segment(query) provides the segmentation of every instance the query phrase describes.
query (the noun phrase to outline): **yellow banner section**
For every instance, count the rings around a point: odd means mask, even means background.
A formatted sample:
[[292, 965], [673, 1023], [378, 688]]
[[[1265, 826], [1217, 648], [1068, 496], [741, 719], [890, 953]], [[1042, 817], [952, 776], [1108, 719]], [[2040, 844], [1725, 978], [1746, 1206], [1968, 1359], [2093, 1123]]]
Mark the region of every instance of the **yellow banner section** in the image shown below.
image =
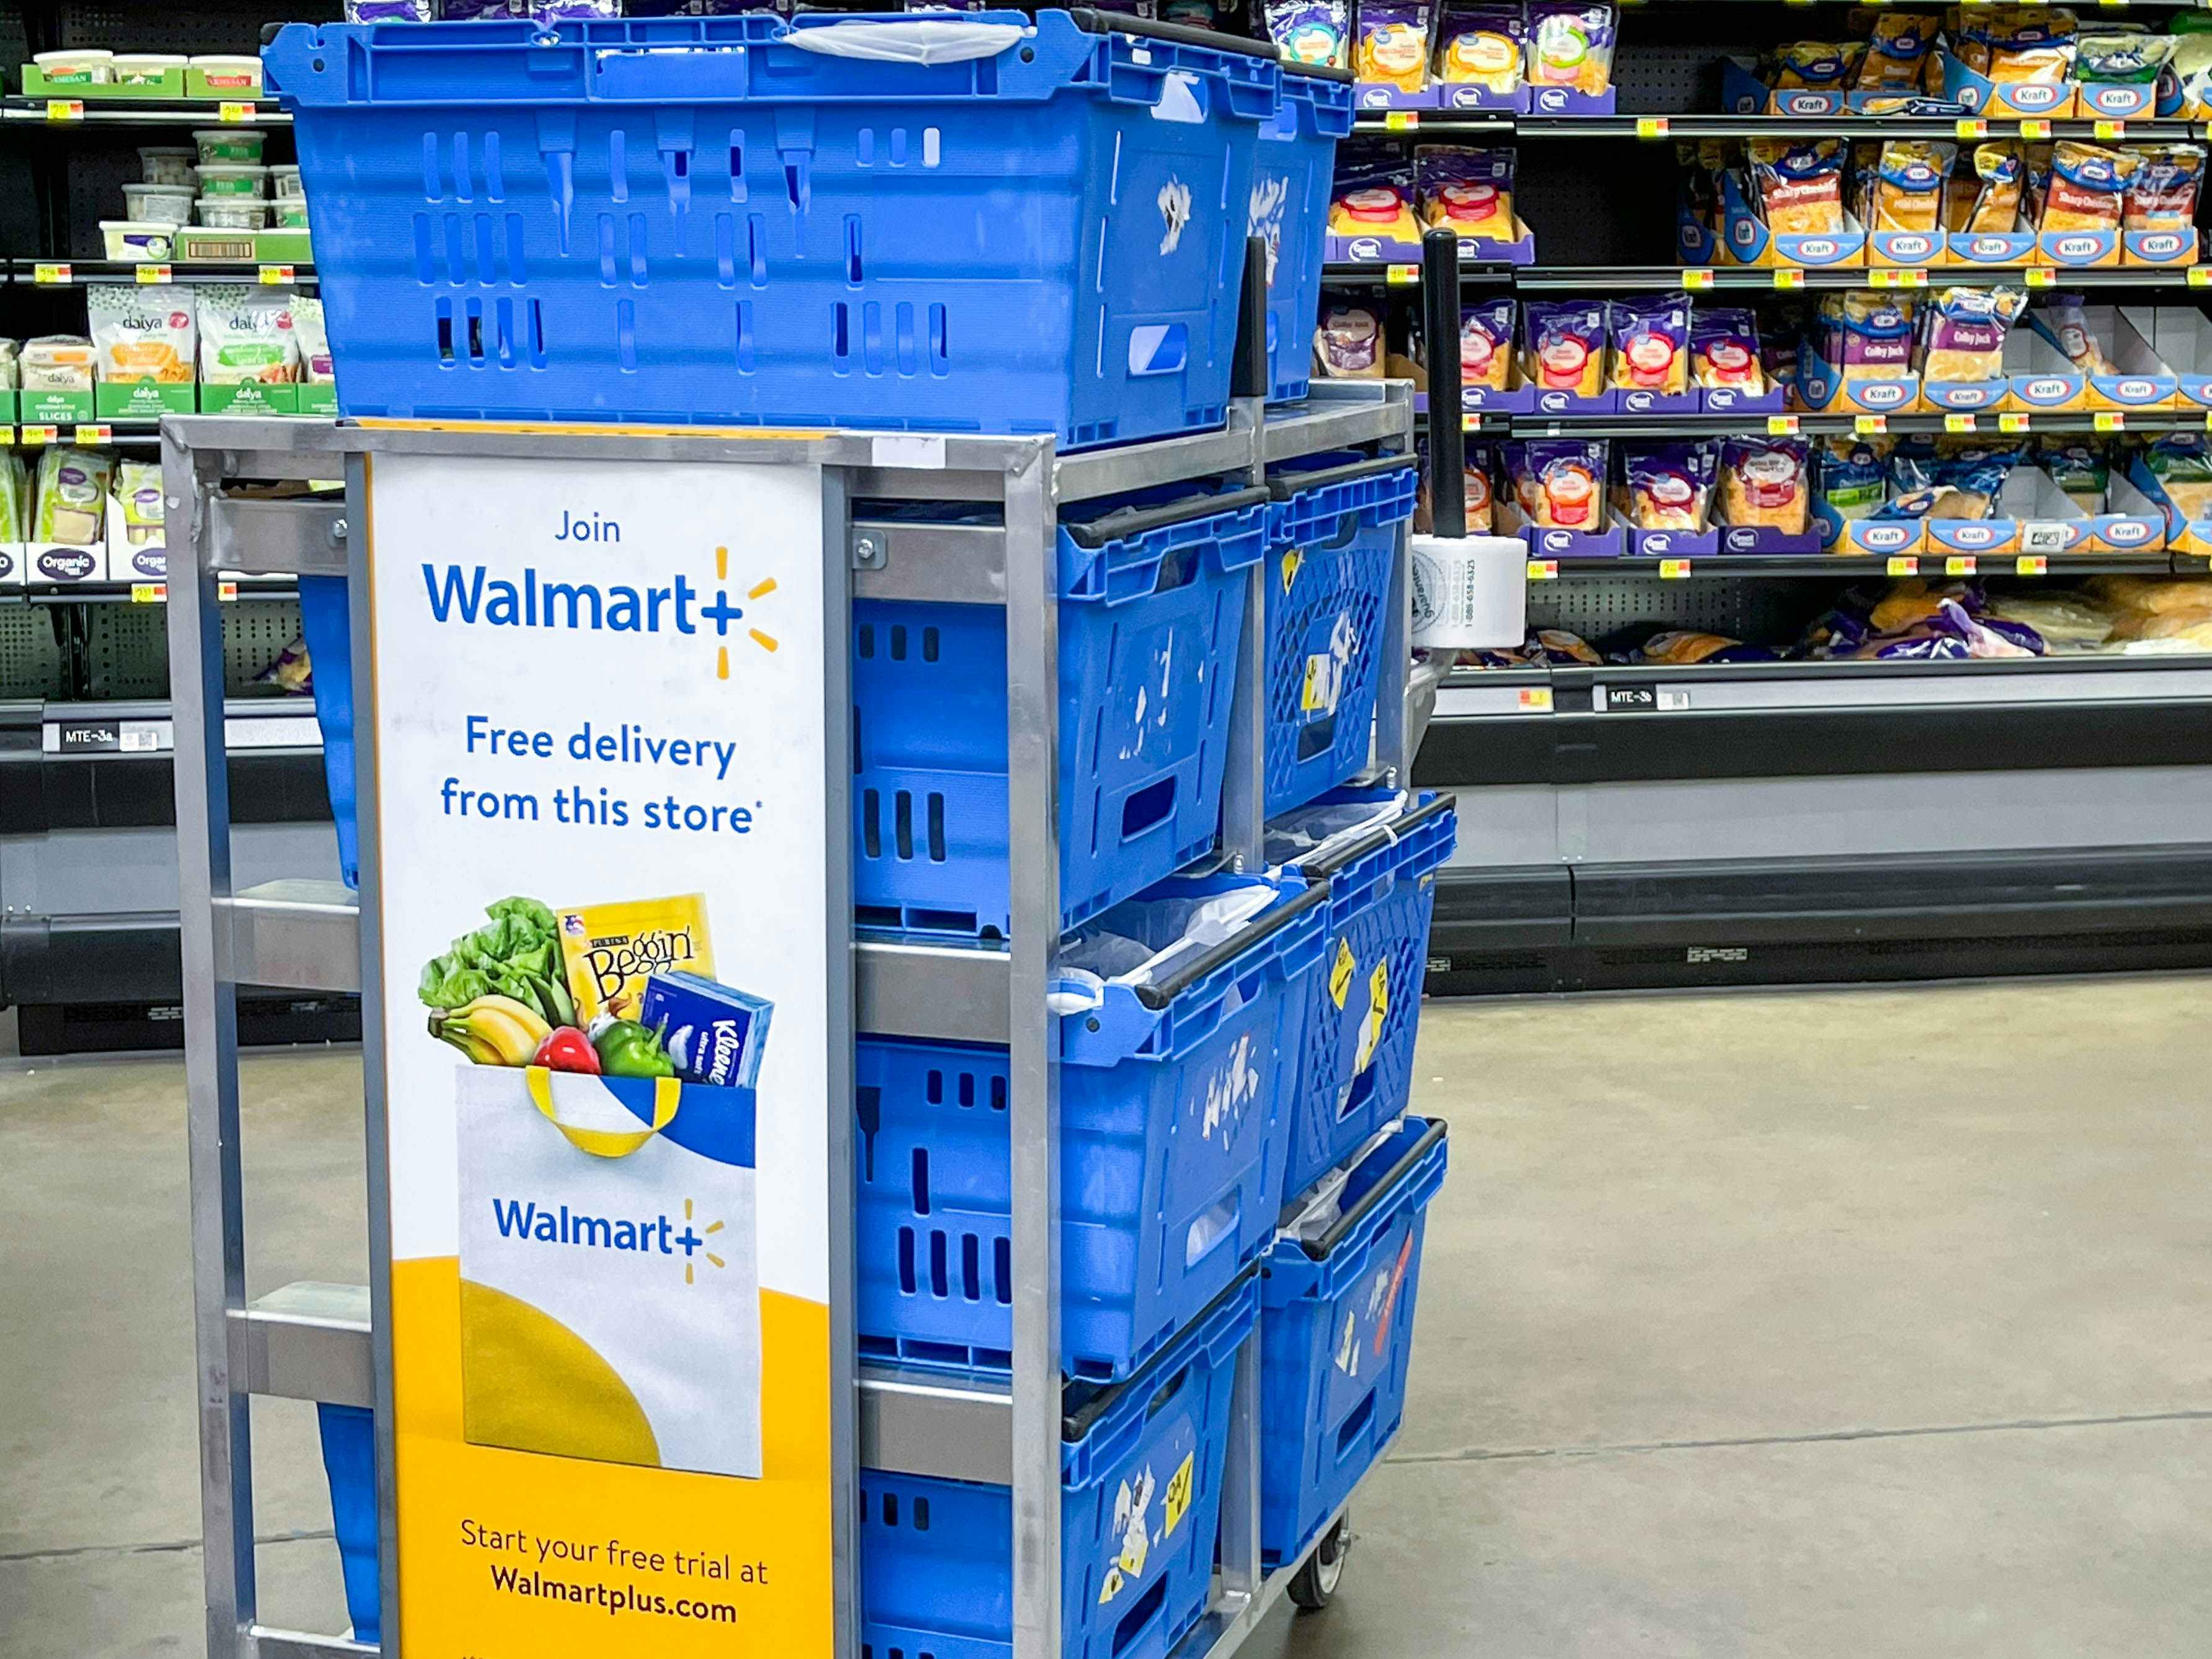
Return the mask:
[[459, 1364], [463, 1287], [453, 1256], [394, 1263], [392, 1308], [403, 1639], [409, 1659], [462, 1659], [526, 1653], [537, 1659], [604, 1659], [611, 1654], [651, 1654], [660, 1659], [793, 1659], [833, 1651], [830, 1487], [830, 1330], [826, 1307], [777, 1293], [761, 1294], [763, 1476], [758, 1481], [499, 1449], [464, 1441]]

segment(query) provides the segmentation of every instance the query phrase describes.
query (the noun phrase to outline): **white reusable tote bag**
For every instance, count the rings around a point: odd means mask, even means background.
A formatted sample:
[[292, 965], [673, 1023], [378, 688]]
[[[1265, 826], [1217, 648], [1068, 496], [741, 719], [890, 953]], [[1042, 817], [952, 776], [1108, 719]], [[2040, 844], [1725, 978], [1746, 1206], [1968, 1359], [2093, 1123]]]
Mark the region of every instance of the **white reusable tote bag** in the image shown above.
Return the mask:
[[464, 1439], [522, 1450], [756, 1478], [761, 1474], [759, 1304], [755, 1220], [754, 1096], [750, 1090], [471, 1065], [458, 1071]]

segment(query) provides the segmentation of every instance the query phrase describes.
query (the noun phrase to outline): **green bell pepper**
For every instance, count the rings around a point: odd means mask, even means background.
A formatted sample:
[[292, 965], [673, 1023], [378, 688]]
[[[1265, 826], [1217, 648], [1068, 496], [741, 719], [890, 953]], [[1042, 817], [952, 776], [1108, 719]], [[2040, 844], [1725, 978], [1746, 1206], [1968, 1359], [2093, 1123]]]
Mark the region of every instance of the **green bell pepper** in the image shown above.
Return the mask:
[[674, 1076], [676, 1068], [659, 1034], [636, 1021], [619, 1020], [609, 1024], [592, 1039], [605, 1076], [654, 1078]]

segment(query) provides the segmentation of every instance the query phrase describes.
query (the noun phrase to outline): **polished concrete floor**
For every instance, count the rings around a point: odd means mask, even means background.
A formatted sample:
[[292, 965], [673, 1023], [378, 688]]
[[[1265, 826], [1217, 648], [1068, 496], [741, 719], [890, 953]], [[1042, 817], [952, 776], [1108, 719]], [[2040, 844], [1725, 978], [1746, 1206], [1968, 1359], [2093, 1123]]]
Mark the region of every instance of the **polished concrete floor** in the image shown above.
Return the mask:
[[[1417, 1103], [1452, 1121], [1452, 1177], [1431, 1214], [1411, 1409], [1394, 1454], [1357, 1503], [1358, 1545], [1331, 1612], [1270, 1623], [1260, 1659], [1515, 1659], [2159, 1656], [2212, 1654], [2212, 1033], [2203, 978], [1439, 1006], [1427, 1010]], [[201, 1651], [180, 1067], [153, 1060], [0, 1068], [0, 1655], [8, 1659], [112, 1659]], [[245, 1074], [252, 1287], [362, 1271], [358, 1061], [324, 1054], [255, 1059]], [[266, 1401], [257, 1407], [264, 1616], [325, 1629], [343, 1624], [310, 1411]]]

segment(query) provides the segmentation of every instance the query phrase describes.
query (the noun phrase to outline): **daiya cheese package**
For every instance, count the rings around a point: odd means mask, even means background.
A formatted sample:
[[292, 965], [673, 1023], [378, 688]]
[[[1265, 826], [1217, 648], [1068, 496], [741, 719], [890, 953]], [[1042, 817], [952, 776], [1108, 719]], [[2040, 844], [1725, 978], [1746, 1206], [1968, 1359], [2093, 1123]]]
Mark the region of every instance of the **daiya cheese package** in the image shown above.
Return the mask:
[[198, 289], [201, 380], [206, 384], [288, 383], [298, 380], [299, 349], [292, 309], [294, 296], [287, 290], [228, 283], [204, 285]]

